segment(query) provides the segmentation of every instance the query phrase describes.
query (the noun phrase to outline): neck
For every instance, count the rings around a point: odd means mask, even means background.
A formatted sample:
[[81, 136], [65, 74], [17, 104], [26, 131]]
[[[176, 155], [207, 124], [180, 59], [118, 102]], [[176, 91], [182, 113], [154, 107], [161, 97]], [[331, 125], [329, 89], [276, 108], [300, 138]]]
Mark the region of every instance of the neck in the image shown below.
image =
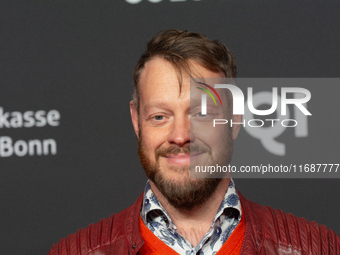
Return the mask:
[[217, 187], [215, 191], [202, 205], [196, 207], [191, 210], [180, 210], [171, 205], [165, 197], [160, 192], [152, 181], [150, 181], [150, 185], [153, 192], [177, 228], [178, 233], [184, 237], [195, 247], [197, 246], [204, 236], [209, 230], [212, 222], [225, 195], [227, 189], [229, 185], [230, 179], [228, 178], [223, 178]]

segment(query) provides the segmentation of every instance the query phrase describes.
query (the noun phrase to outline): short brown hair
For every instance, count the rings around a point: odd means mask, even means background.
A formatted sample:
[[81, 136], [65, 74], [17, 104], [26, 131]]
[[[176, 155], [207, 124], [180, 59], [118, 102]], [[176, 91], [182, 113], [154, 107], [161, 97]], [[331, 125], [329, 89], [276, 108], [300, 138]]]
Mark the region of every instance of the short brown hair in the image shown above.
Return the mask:
[[[139, 100], [140, 94], [138, 85], [141, 73], [144, 68], [146, 62], [157, 56], [160, 56], [171, 63], [179, 74], [184, 70], [190, 74], [190, 67], [187, 61], [192, 60], [196, 61], [205, 68], [213, 72], [219, 72], [228, 78], [236, 78], [236, 63], [235, 59], [227, 47], [217, 40], [211, 40], [206, 36], [199, 33], [169, 29], [170, 30], [159, 31], [147, 44], [147, 48], [138, 61], [134, 69], [134, 89], [133, 100], [134, 106], [139, 114]], [[181, 90], [181, 82], [179, 82], [180, 86], [180, 92]], [[181, 81], [181, 74], [179, 77]]]

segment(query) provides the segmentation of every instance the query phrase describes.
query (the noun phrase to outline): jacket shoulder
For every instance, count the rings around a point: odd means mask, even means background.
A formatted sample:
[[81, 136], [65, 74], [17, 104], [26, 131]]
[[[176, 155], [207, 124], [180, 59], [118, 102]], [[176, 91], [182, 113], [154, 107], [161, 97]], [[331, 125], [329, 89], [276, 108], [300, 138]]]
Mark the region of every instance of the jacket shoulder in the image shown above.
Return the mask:
[[[99, 248], [104, 247], [116, 242], [117, 240], [125, 238], [126, 239], [128, 235], [129, 229], [133, 229], [132, 228], [131, 218], [136, 214], [136, 204], [139, 204], [140, 198], [132, 205], [124, 210], [105, 219], [101, 219], [99, 222], [91, 224], [85, 228], [81, 229], [74, 233], [69, 235], [65, 238], [63, 238], [57, 243], [52, 246], [48, 254], [49, 255], [86, 255]], [[124, 240], [127, 242], [129, 240]]]
[[[282, 252], [280, 253], [271, 253], [274, 254], [340, 254], [340, 239], [334, 232], [323, 225], [319, 225], [313, 221], [308, 221], [304, 218], [295, 216], [291, 213], [286, 213], [279, 209], [274, 209], [268, 206], [263, 206], [245, 199], [243, 197], [242, 206], [245, 208], [248, 220], [251, 224], [254, 232], [261, 236], [261, 240], [258, 242], [260, 246], [259, 251], [264, 251], [270, 246]], [[268, 253], [259, 253], [262, 254], [270, 254]]]

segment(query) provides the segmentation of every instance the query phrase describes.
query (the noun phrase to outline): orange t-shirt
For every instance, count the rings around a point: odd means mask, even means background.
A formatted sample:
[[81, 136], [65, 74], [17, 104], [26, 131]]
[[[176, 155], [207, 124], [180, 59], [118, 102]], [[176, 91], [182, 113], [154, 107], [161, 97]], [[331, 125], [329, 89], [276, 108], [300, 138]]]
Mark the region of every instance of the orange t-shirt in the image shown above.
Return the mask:
[[[140, 231], [142, 237], [145, 243], [139, 251], [139, 255], [174, 255], [178, 253], [171, 248], [154, 235], [151, 230], [149, 230], [140, 217], [139, 223]], [[244, 221], [242, 217], [238, 225], [224, 244], [216, 254], [217, 255], [238, 255], [241, 249], [244, 235], [245, 227]]]

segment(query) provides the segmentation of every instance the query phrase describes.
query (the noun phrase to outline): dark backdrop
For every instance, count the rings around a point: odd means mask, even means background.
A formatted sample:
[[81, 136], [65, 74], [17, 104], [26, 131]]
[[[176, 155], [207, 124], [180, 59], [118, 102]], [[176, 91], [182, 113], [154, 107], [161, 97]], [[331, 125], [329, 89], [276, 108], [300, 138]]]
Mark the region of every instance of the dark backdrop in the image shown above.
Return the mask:
[[[143, 0], [135, 5], [123, 0], [6, 1], [2, 0], [0, 4], [0, 61], [1, 65], [0, 78], [0, 147], [0, 203], [0, 254], [46, 254], [52, 244], [68, 234], [119, 211], [132, 204], [142, 191], [146, 180], [137, 156], [137, 141], [133, 131], [129, 115], [129, 102], [132, 92], [132, 70], [146, 43], [158, 30], [169, 28], [197, 31], [219, 40], [228, 46], [237, 59], [239, 77], [323, 77], [339, 77], [340, 3], [336, 1], [227, 1], [217, 0], [151, 1]], [[277, 208], [325, 225], [340, 235], [339, 179], [236, 179], [236, 185], [245, 197], [259, 203]], [[290, 163], [290, 159], [304, 158], [303, 163], [338, 163], [338, 149], [337, 114], [339, 89], [333, 87], [333, 93], [323, 91], [323, 99], [333, 97], [326, 102], [332, 111], [327, 113], [321, 111], [322, 103], [313, 106], [314, 114], [310, 123], [308, 138], [297, 139], [289, 132], [279, 139], [285, 141], [287, 149], [285, 157], [273, 155], [262, 147], [261, 143], [242, 130], [236, 144], [234, 161], [248, 165], [255, 160]], [[33, 118], [33, 127], [26, 121], [20, 122], [18, 115], [25, 113]], [[60, 113], [60, 119], [54, 115], [45, 123], [45, 117], [50, 110]], [[40, 155], [34, 146], [42, 146]], [[10, 141], [13, 151], [10, 157]]]

